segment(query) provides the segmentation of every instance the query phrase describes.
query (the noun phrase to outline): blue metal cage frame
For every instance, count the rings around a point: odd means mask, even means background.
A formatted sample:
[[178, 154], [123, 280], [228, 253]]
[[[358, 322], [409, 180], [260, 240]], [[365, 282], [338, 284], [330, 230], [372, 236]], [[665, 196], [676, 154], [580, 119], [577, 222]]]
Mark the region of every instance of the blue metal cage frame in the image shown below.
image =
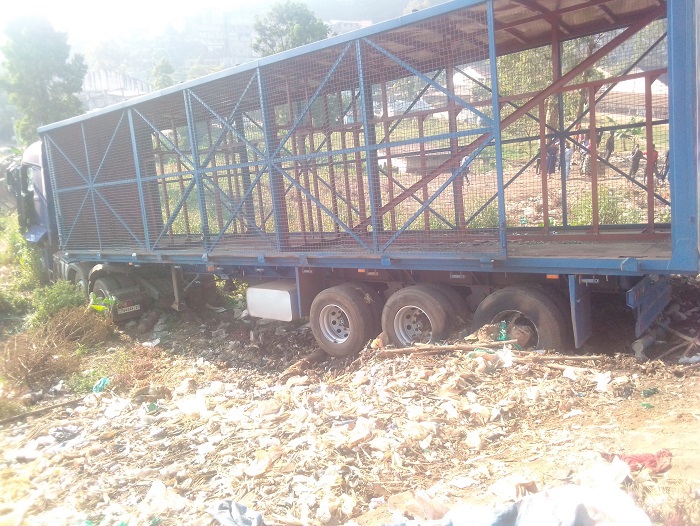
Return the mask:
[[[74, 260], [233, 265], [269, 265], [443, 269], [620, 274], [696, 272], [698, 267], [697, 160], [697, 110], [695, 16], [693, 2], [673, 0], [667, 5], [669, 58], [671, 160], [676, 176], [670, 190], [673, 207], [670, 256], [614, 258], [605, 253], [580, 256], [520, 255], [509, 251], [504, 190], [513, 179], [505, 180], [501, 136], [503, 102], [494, 96], [488, 110], [459, 95], [451, 85], [450, 72], [465, 63], [479, 64], [489, 73], [480, 82], [492, 93], [498, 93], [497, 32], [503, 24], [496, 13], [507, 7], [508, 0], [471, 1], [457, 0], [362, 30], [266, 58], [82, 116], [41, 128], [55, 197], [61, 251]], [[456, 19], [464, 29], [455, 57], [424, 59], [420, 47], [432, 50], [418, 32], [453, 27]], [[458, 212], [469, 168], [484, 158], [495, 160], [483, 195], [476, 196], [473, 210]], [[424, 132], [425, 116], [414, 119], [427, 93], [444, 98], [449, 118], [440, 129]], [[408, 78], [414, 84], [407, 104], [390, 117], [386, 84]], [[416, 180], [397, 175], [392, 164], [420, 155], [422, 174]], [[479, 228], [469, 227], [493, 202], [498, 222]], [[421, 133], [397, 137], [397, 131], [416, 121]], [[304, 87], [290, 86], [289, 76], [308, 78]], [[428, 168], [426, 151], [432, 152], [438, 166]], [[461, 114], [465, 120], [457, 126], [455, 117]]]

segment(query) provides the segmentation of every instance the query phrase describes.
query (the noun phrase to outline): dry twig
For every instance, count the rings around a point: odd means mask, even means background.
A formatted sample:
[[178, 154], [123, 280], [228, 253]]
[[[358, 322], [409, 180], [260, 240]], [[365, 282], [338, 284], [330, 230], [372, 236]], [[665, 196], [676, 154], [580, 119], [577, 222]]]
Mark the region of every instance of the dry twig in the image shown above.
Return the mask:
[[467, 344], [439, 345], [433, 344], [417, 345], [412, 347], [393, 349], [385, 349], [375, 354], [379, 357], [389, 357], [399, 355], [418, 353], [422, 355], [433, 354], [443, 352], [466, 351], [466, 352], [475, 351], [479, 349], [488, 349], [514, 343], [518, 340], [505, 340], [507, 341], [487, 342], [480, 342], [477, 344]]

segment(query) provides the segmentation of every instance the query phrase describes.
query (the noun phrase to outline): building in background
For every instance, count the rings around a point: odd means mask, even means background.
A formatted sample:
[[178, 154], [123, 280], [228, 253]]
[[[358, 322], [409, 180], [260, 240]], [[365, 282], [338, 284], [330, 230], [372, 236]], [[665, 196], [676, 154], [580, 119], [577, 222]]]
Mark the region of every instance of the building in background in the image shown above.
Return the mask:
[[87, 73], [83, 83], [83, 90], [79, 95], [87, 111], [101, 108], [127, 100], [153, 91], [153, 86], [148, 83], [121, 73], [115, 71], [101, 70], [94, 70]]
[[337, 35], [364, 28], [368, 27], [372, 25], [372, 20], [330, 20], [325, 22], [330, 26], [332, 34], [336, 34]]

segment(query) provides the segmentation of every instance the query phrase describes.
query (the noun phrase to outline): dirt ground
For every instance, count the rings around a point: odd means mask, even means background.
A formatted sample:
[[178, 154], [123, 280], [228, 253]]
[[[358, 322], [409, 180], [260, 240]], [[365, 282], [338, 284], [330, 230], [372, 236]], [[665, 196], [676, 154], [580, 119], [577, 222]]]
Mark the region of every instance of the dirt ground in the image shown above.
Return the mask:
[[[594, 303], [597, 332], [585, 348], [574, 354], [538, 353], [475, 345], [473, 340], [455, 340], [467, 350], [394, 354], [375, 349], [345, 360], [321, 359], [307, 326], [278, 323], [252, 324], [234, 319], [234, 312], [202, 309], [163, 315], [153, 331], [141, 335], [131, 326], [84, 359], [86, 371], [126, 359], [129, 378], [112, 378], [104, 392], [78, 396], [65, 392], [49, 396], [27, 410], [49, 409], [0, 425], [0, 525], [217, 524], [211, 511], [228, 499], [260, 513], [266, 525], [351, 524], [374, 526], [414, 519], [426, 523], [461, 503], [500, 507], [526, 494], [568, 484], [622, 488], [656, 525], [700, 524], [700, 368], [677, 362], [687, 348], [676, 349], [662, 360], [654, 359], [682, 341], [672, 334], [662, 334], [642, 362], [629, 349], [634, 338], [631, 317], [621, 304], [602, 297]], [[697, 337], [700, 299], [696, 282], [678, 282], [665, 321], [690, 338]], [[625, 455], [655, 454], [670, 451], [671, 465], [635, 466]], [[687, 354], [692, 357], [700, 348], [689, 347]]]

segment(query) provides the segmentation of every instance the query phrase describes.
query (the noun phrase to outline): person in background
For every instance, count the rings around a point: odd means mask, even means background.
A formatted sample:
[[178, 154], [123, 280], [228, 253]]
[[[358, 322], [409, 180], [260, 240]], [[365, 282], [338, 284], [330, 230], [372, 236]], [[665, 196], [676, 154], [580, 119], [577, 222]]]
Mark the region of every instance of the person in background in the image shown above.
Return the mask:
[[565, 179], [568, 179], [569, 175], [571, 171], [571, 163], [573, 151], [571, 146], [569, 142], [566, 142], [564, 160], [565, 158]]
[[640, 161], [644, 155], [641, 150], [637, 144], [635, 144], [631, 156], [630, 161], [631, 159], [631, 164], [629, 172], [629, 176], [636, 179], [636, 175], [639, 168]]
[[657, 164], [658, 162], [658, 152], [655, 148], [655, 144], [652, 144], [651, 149], [643, 154], [647, 161], [648, 166], [651, 166], [651, 170], [653, 175], [658, 178], [660, 177]]
[[614, 143], [614, 133], [615, 132], [611, 131], [609, 136], [607, 140], [606, 140], [604, 157], [605, 161], [608, 161], [614, 149], [615, 144]]
[[548, 176], [554, 173], [556, 169], [556, 161], [559, 149], [558, 148], [558, 142], [554, 141], [546, 150], [546, 156], [547, 176]]
[[670, 165], [670, 148], [666, 152], [663, 165], [659, 175], [661, 184], [666, 181], [670, 179], [669, 175]]

